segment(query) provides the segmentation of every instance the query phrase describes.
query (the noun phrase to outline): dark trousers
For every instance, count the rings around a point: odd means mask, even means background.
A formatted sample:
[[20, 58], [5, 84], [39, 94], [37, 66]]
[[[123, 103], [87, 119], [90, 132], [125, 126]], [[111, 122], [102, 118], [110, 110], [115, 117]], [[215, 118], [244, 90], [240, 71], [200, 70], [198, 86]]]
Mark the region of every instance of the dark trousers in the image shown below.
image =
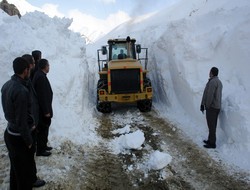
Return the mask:
[[35, 129], [32, 133], [33, 143], [31, 148], [33, 152], [32, 159], [32, 169], [33, 167], [32, 174], [32, 182], [35, 183], [38, 178], [37, 177], [37, 170], [35, 160], [34, 155], [36, 151], [36, 144], [37, 132]]
[[220, 110], [221, 109], [210, 108], [206, 110], [206, 118], [209, 131], [208, 140], [211, 145], [216, 145], [216, 130], [218, 117]]
[[34, 171], [36, 171], [34, 156], [34, 150], [33, 148], [29, 149], [27, 145], [24, 142], [21, 136], [14, 136], [9, 134], [6, 129], [4, 135], [4, 139], [9, 153], [10, 163], [10, 190], [31, 190], [34, 178]]
[[51, 118], [41, 117], [40, 119], [39, 117], [39, 122], [37, 128], [37, 152], [40, 153], [44, 152], [46, 149], [48, 141], [49, 129], [51, 122]]

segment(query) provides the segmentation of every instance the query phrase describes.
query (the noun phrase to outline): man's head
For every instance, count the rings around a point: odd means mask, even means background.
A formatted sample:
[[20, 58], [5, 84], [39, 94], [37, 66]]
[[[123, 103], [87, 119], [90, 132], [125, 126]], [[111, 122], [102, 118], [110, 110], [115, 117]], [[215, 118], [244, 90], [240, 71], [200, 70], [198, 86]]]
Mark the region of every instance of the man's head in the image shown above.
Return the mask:
[[21, 57], [23, 58], [29, 63], [30, 67], [30, 69], [33, 69], [35, 66], [35, 61], [32, 55], [28, 54], [25, 54]]
[[39, 59], [38, 66], [39, 68], [46, 73], [50, 72], [49, 71], [49, 63], [47, 59], [41, 59], [40, 61]]
[[41, 59], [42, 55], [41, 51], [39, 50], [36, 50], [32, 51], [32, 56], [33, 56], [35, 61], [39, 61]]
[[17, 57], [13, 62], [13, 67], [14, 73], [25, 79], [29, 78], [30, 74], [30, 68], [29, 64], [25, 59], [21, 57]]
[[218, 76], [219, 71], [218, 68], [214, 67], [212, 67], [210, 71], [210, 77], [214, 76]]

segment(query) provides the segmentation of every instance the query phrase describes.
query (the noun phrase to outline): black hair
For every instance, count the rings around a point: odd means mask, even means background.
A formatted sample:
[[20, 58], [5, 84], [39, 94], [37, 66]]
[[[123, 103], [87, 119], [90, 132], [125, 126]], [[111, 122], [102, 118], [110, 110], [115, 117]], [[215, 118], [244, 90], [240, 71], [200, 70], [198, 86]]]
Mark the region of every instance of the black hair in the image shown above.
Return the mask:
[[18, 58], [14, 59], [13, 64], [13, 69], [15, 74], [21, 74], [25, 71], [24, 70], [28, 68], [29, 70], [29, 64], [25, 59], [21, 57], [16, 57]]
[[35, 61], [37, 61], [42, 58], [41, 57], [42, 54], [40, 50], [35, 50], [33, 51], [32, 52], [32, 56], [34, 57]]
[[43, 69], [49, 64], [47, 59], [41, 59], [40, 61], [39, 59], [38, 66], [41, 70], [42, 69]]
[[218, 68], [214, 67], [212, 67], [211, 70], [210, 70], [213, 75], [214, 76], [218, 76], [219, 71]]
[[24, 58], [30, 65], [33, 64], [34, 64], [34, 59], [32, 55], [28, 54], [25, 54], [21, 57]]

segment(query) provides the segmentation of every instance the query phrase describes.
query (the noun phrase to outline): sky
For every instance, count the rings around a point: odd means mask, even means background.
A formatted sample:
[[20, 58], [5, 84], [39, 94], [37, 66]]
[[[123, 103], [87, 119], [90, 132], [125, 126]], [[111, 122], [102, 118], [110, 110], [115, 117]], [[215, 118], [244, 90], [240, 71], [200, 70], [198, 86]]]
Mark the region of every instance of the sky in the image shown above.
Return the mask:
[[24, 9], [21, 8], [20, 11], [22, 15], [28, 12], [37, 10], [45, 13], [51, 17], [57, 16], [58, 17], [65, 17], [73, 19], [70, 29], [76, 32], [82, 33], [81, 35], [85, 36], [88, 43], [92, 43], [93, 42], [119, 25], [131, 19], [131, 18], [147, 14], [152, 14], [178, 1], [179, 0], [166, 0], [168, 1], [160, 0], [156, 1], [146, 0], [140, 0], [136, 1], [130, 0], [125, 1], [117, 0], [93, 0], [89, 1], [85, 0], [63, 1], [55, 0], [50, 1], [44, 0], [24, 0], [18, 1], [14, 0], [10, 0], [7, 2], [14, 3], [17, 7], [21, 7], [25, 3], [26, 8]]
[[[138, 17], [120, 25], [110, 32], [105, 34], [92, 44], [86, 44], [84, 38], [78, 33], [73, 32], [69, 29], [72, 21], [66, 18], [51, 18], [46, 15], [37, 12], [25, 14], [20, 21], [17, 17], [9, 17], [0, 11], [0, 45], [1, 55], [0, 86], [12, 76], [11, 62], [16, 57], [22, 55], [35, 49], [39, 49], [43, 52], [43, 56], [50, 60], [51, 70], [48, 75], [53, 89], [55, 98], [53, 104], [55, 115], [52, 121], [50, 140], [52, 146], [56, 147], [69, 139], [74, 143], [86, 146], [95, 146], [102, 139], [96, 134], [95, 127], [101, 125], [97, 119], [95, 108], [95, 87], [98, 79], [97, 70], [96, 49], [107, 43], [107, 39], [120, 35], [125, 37], [129, 35], [137, 39], [137, 42], [149, 48], [149, 60], [148, 69], [154, 91], [153, 108], [160, 116], [167, 119], [203, 150], [202, 140], [206, 139], [208, 133], [205, 116], [199, 111], [202, 94], [207, 81], [210, 68], [214, 66], [219, 68], [219, 77], [223, 84], [222, 108], [219, 117], [217, 132], [217, 148], [213, 150], [206, 150], [211, 157], [224, 163], [249, 173], [250, 169], [250, 101], [250, 78], [249, 74], [250, 46], [250, 1], [246, 0], [235, 1], [221, 0], [188, 0], [181, 1], [150, 16]], [[121, 136], [110, 144], [110, 148], [115, 153], [122, 152], [127, 145], [139, 147], [143, 141], [142, 130], [134, 134], [139, 141], [137, 145], [132, 143], [133, 138]], [[4, 130], [6, 123], [2, 111], [0, 109], [0, 128]], [[131, 123], [130, 118], [114, 118], [123, 121], [124, 127]], [[163, 152], [163, 157], [171, 163], [171, 155], [167, 152]], [[26, 6], [21, 7], [24, 11]]]
[[50, 4], [55, 6], [56, 7], [57, 7], [58, 12], [60, 12], [67, 16], [69, 11], [75, 9], [77, 9], [83, 13], [90, 15], [92, 15], [100, 19], [104, 19], [108, 17], [110, 14], [114, 14], [119, 11], [122, 11], [127, 13], [128, 15], [133, 16], [137, 16], [141, 14], [144, 14], [158, 10], [163, 6], [172, 2], [172, 0], [160, 0], [156, 1], [146, 0], [136, 0], [138, 1], [130, 0], [125, 1], [119, 0], [91, 0], [93, 1], [83, 0], [64, 1], [56, 0], [28, 0], [26, 1], [34, 6], [39, 7], [41, 7], [39, 8], [45, 7], [46, 4]]

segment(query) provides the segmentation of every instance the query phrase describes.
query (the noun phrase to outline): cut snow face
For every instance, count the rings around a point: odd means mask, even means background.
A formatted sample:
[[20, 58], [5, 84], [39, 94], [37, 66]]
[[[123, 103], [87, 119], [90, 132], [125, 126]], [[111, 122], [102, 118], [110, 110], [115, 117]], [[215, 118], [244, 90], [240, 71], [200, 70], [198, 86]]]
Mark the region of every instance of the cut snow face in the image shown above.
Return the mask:
[[206, 118], [199, 110], [201, 101], [202, 94], [209, 76], [210, 69], [214, 66], [219, 68], [219, 77], [223, 84], [222, 99], [222, 105], [217, 128], [217, 151], [216, 156], [209, 150], [209, 154], [223, 160], [231, 165], [232, 164], [246, 171], [250, 171], [250, 162], [248, 161], [250, 157], [250, 89], [249, 76], [250, 65], [247, 60], [250, 60], [250, 24], [249, 20], [250, 8], [250, 1], [244, 0], [237, 2], [222, 0], [216, 3], [214, 0], [202, 1], [196, 0], [188, 1], [182, 0], [171, 7], [169, 7], [153, 16], [145, 19], [139, 25], [136, 18], [120, 26], [115, 30], [108, 34], [105, 38], [111, 38], [116, 35], [123, 36], [131, 35], [144, 47], [149, 48], [149, 60], [148, 69], [154, 91], [154, 95], [153, 106], [161, 115], [177, 125], [181, 129], [196, 143], [202, 147], [202, 140], [207, 139], [208, 133]]
[[[92, 117], [92, 112], [86, 110], [92, 110], [91, 99], [88, 98], [93, 86], [90, 81], [94, 81], [89, 74], [86, 58], [85, 40], [79, 34], [71, 32], [68, 28], [73, 20], [70, 19], [50, 18], [43, 13], [37, 12], [26, 14], [20, 19], [14, 16], [10, 17], [3, 12], [0, 12], [0, 23], [1, 27], [0, 36], [1, 42], [0, 46], [1, 52], [1, 65], [0, 76], [1, 74], [0, 87], [13, 75], [12, 62], [16, 57], [20, 57], [24, 54], [30, 54], [34, 50], [40, 50], [42, 53], [42, 58], [48, 59], [50, 64], [50, 71], [47, 75], [50, 81], [54, 94], [53, 105], [54, 115], [50, 129], [50, 141], [53, 146], [59, 146], [62, 141], [66, 140], [70, 140], [77, 144], [85, 144], [90, 146], [97, 144], [99, 138], [96, 134], [95, 130], [96, 124], [96, 119]], [[4, 123], [6, 121], [3, 116], [3, 112], [1, 107], [0, 112], [0, 118]]]

